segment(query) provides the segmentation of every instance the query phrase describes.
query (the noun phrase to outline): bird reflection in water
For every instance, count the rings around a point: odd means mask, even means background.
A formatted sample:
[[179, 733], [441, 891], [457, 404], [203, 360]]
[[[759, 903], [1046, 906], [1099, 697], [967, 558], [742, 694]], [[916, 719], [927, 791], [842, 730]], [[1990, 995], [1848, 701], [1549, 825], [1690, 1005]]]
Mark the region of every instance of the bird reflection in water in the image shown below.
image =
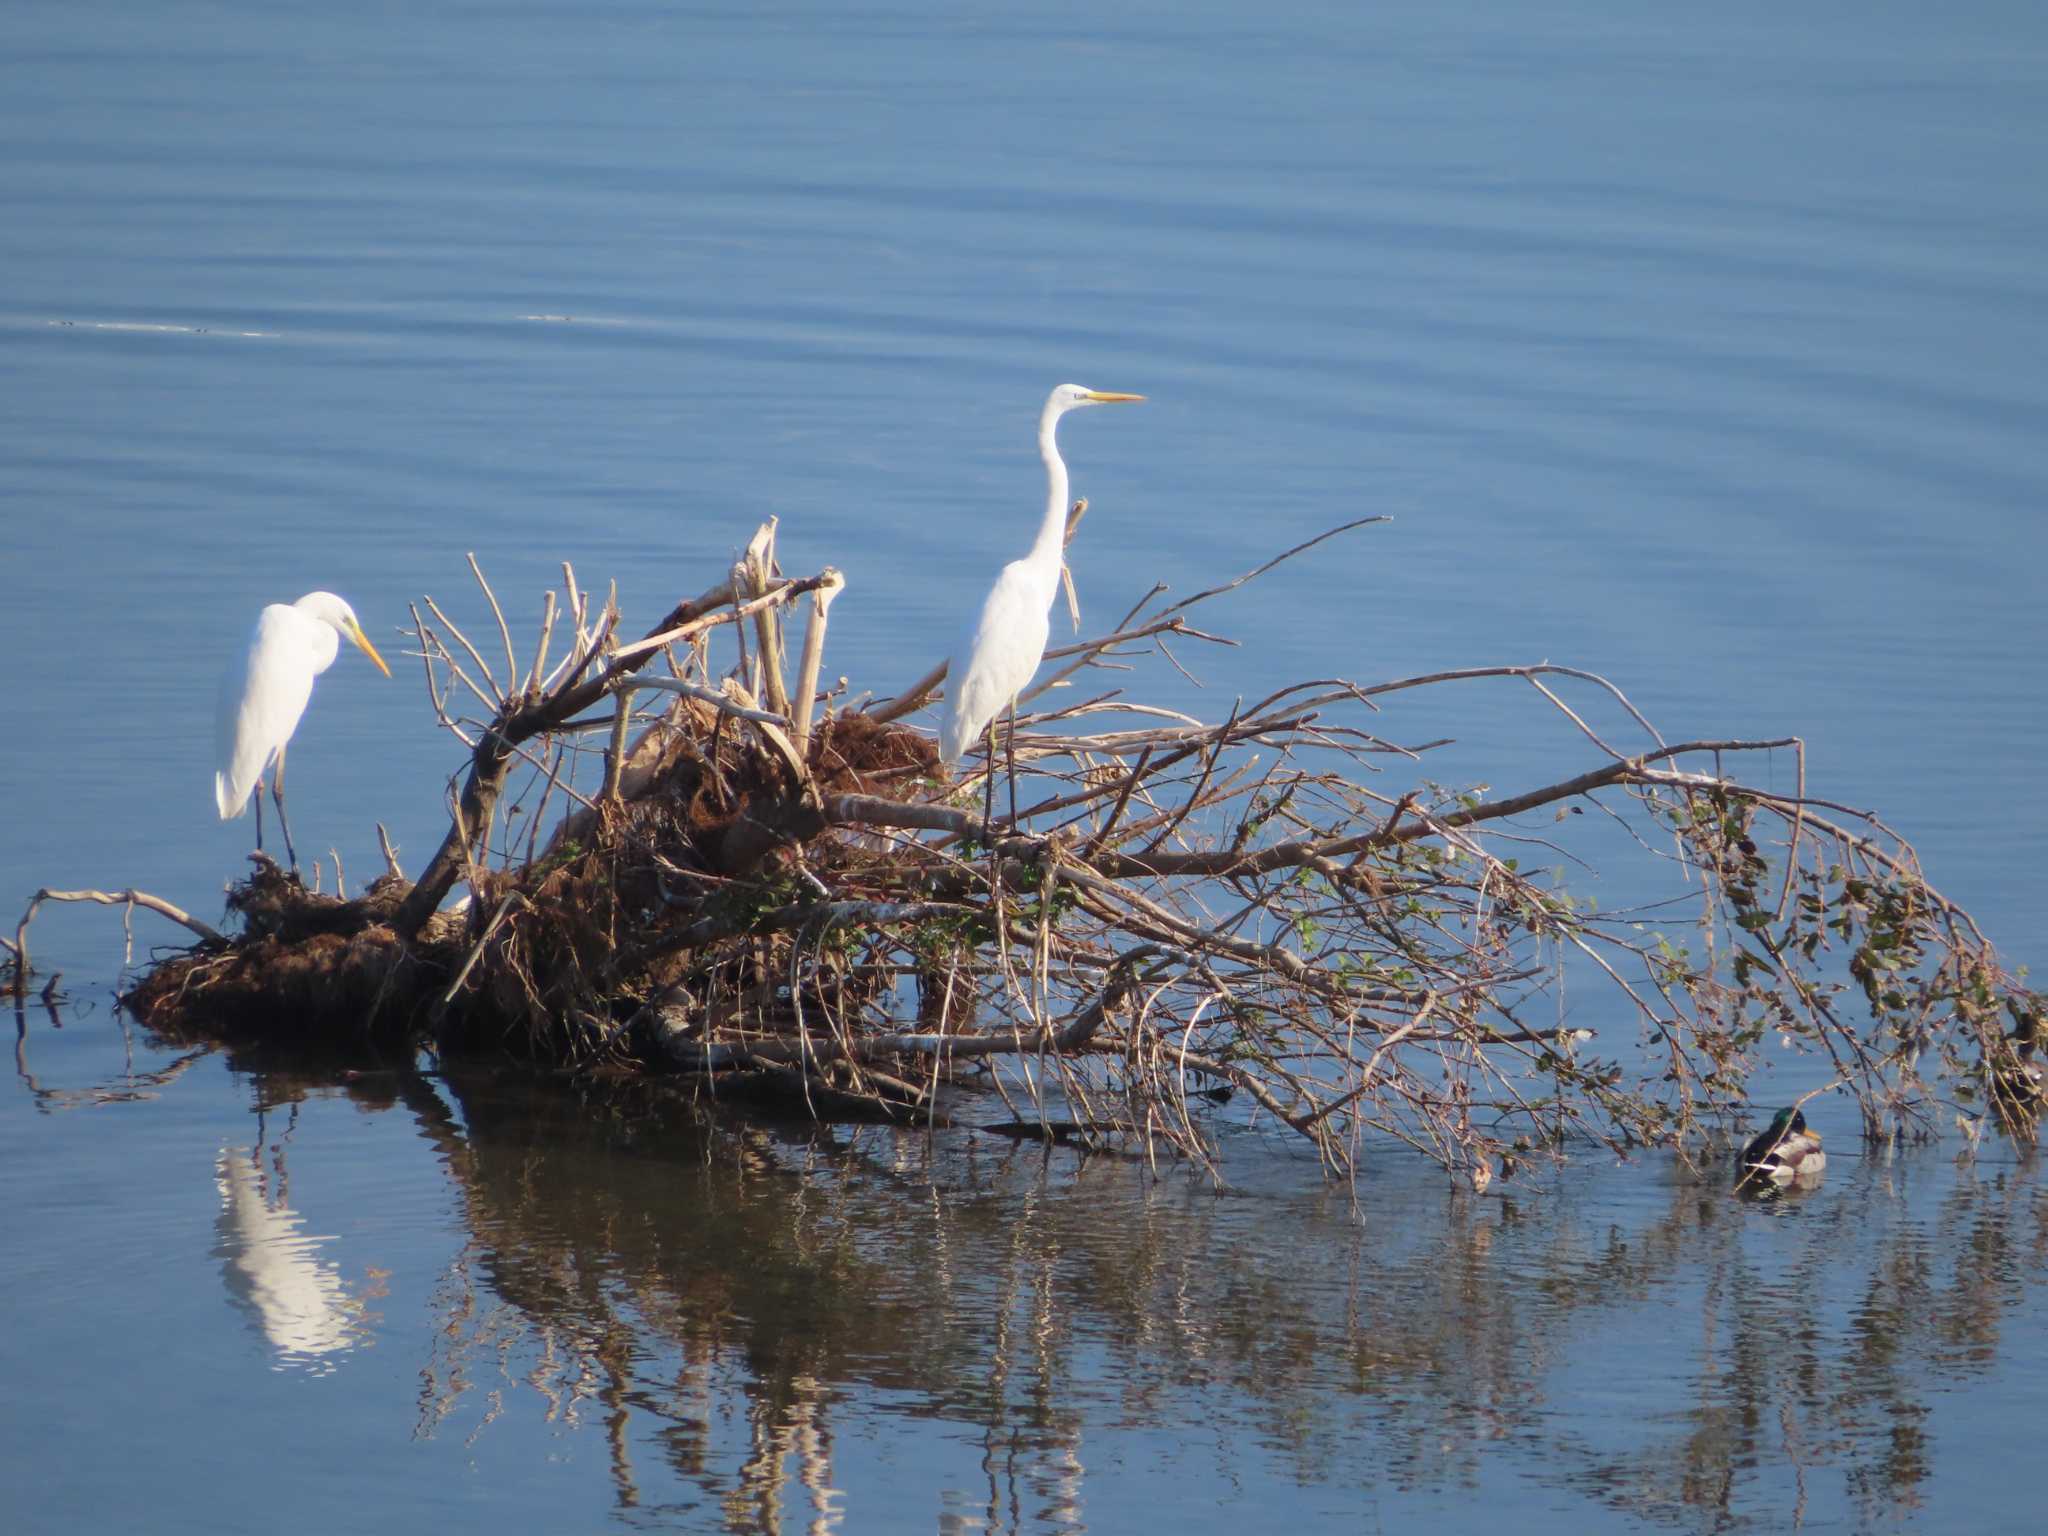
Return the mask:
[[274, 1367], [324, 1373], [333, 1369], [339, 1356], [363, 1342], [362, 1303], [350, 1294], [333, 1262], [320, 1256], [319, 1246], [331, 1239], [302, 1232], [303, 1218], [279, 1197], [272, 1199], [258, 1156], [246, 1150], [223, 1148], [216, 1164], [216, 1182], [221, 1198], [216, 1250], [230, 1297], [242, 1308], [275, 1352]]

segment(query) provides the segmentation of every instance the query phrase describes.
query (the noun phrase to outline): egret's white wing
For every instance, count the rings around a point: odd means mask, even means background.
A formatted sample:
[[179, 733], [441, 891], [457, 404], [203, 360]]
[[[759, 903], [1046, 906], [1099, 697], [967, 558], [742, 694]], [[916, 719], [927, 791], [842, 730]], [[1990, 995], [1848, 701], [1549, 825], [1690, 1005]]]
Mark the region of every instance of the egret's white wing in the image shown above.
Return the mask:
[[217, 714], [216, 803], [222, 820], [241, 815], [253, 787], [279, 749], [289, 741], [307, 705], [316, 673], [317, 637], [310, 632], [323, 627], [286, 605], [274, 604], [264, 608], [253, 631], [246, 656], [230, 663], [222, 678]]
[[949, 663], [946, 707], [942, 723], [940, 744], [942, 760], [954, 763], [987, 726], [1031, 681], [1043, 656], [1049, 636], [1049, 595], [1024, 560], [1006, 565], [989, 592], [975, 621], [963, 634]]

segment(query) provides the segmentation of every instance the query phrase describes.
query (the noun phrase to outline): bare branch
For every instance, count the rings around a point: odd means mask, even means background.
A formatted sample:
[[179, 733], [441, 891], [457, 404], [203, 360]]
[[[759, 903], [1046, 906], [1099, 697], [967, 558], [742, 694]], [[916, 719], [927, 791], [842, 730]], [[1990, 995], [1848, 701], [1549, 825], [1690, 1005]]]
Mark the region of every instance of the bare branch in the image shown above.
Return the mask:
[[91, 889], [66, 891], [45, 887], [38, 890], [30, 900], [17, 925], [14, 939], [10, 945], [16, 967], [14, 984], [16, 997], [23, 995], [31, 964], [27, 941], [27, 931], [37, 912], [45, 902], [73, 903], [78, 902], [123, 906], [131, 913], [136, 906], [152, 911], [188, 929], [204, 942], [218, 944], [225, 942], [218, 931], [166, 900], [132, 888], [114, 892]]
[[797, 696], [793, 707], [792, 722], [796, 746], [800, 755], [807, 753], [815, 699], [830, 606], [846, 584], [837, 569], [828, 566], [820, 573], [826, 580], [812, 595], [799, 671]]

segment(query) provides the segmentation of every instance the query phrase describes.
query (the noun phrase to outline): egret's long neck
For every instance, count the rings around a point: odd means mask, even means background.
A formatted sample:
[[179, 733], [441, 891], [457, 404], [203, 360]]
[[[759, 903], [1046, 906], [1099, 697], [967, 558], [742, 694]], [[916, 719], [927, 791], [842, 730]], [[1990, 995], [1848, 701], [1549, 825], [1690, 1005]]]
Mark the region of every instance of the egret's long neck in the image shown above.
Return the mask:
[[337, 658], [341, 635], [340, 622], [334, 605], [338, 600], [325, 593], [309, 593], [290, 606], [309, 621], [306, 634], [313, 674], [317, 676], [325, 672]]
[[332, 666], [338, 655], [340, 634], [330, 623], [319, 623], [309, 632], [313, 650], [310, 658], [314, 675], [321, 675]]
[[1044, 517], [1028, 558], [1033, 569], [1042, 579], [1046, 589], [1046, 601], [1049, 606], [1057, 583], [1064, 542], [1069, 492], [1068, 472], [1056, 444], [1056, 429], [1060, 413], [1049, 406], [1042, 417], [1039, 432], [1039, 446], [1048, 477], [1048, 498]]

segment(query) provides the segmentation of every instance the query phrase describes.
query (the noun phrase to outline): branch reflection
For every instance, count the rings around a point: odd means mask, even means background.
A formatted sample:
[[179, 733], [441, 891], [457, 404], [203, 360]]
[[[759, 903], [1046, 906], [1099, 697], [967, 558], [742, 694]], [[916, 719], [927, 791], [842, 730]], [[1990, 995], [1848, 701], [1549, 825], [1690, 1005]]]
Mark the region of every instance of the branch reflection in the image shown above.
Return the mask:
[[1741, 1202], [1718, 1176], [1698, 1183], [1637, 1166], [1593, 1190], [1573, 1180], [1484, 1200], [1419, 1182], [1402, 1194], [1368, 1190], [1361, 1224], [1341, 1191], [1304, 1187], [1301, 1168], [1277, 1170], [1273, 1189], [1212, 1193], [1131, 1165], [955, 1136], [730, 1123], [646, 1092], [537, 1094], [514, 1079], [407, 1080], [389, 1086], [439, 1146], [462, 1202], [470, 1242], [438, 1288], [438, 1346], [424, 1368], [419, 1434], [482, 1433], [526, 1399], [550, 1422], [603, 1435], [621, 1517], [715, 1516], [732, 1532], [909, 1527], [1008, 1532], [1105, 1528], [1102, 1447], [1153, 1438], [1201, 1475], [1449, 1497], [1509, 1468], [1515, 1477], [1677, 1529], [1799, 1525], [1820, 1472], [1859, 1524], [1895, 1519], [1919, 1505], [1930, 1472], [1925, 1425], [1936, 1397], [1983, 1376], [2048, 1265], [2048, 1220], [2027, 1170], [1964, 1174], [1934, 1202], [1908, 1201], [1907, 1171], [1848, 1161], [1813, 1200]]

